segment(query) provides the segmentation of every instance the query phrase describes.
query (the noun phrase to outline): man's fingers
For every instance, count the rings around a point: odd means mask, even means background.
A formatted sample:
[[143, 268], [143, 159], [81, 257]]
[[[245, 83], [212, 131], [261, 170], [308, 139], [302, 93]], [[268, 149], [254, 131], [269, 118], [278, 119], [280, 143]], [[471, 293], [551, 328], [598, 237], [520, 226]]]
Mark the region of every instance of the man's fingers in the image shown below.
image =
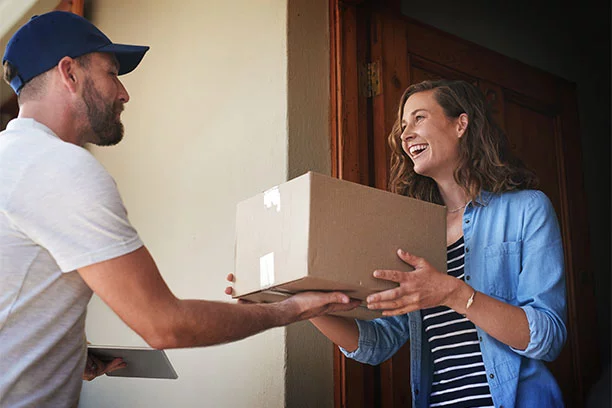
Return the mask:
[[329, 294], [329, 302], [327, 303], [337, 303], [346, 304], [350, 303], [350, 299], [346, 294], [339, 292], [333, 292]]
[[[226, 280], [231, 283], [232, 283], [235, 281], [235, 277], [233, 273], [229, 273], [226, 277]], [[224, 291], [226, 295], [233, 295], [233, 286], [227, 286]]]
[[104, 369], [105, 365], [104, 362], [103, 362], [94, 355], [90, 353], [89, 357], [91, 361], [91, 368], [92, 372], [96, 374], [100, 371]]
[[109, 373], [122, 368], [126, 367], [128, 365], [120, 358], [116, 358], [110, 362], [105, 368], [102, 374]]
[[361, 301], [352, 299], [347, 303], [333, 303], [329, 304], [328, 308], [325, 313], [332, 313], [336, 312], [349, 311], [354, 309], [358, 307], [361, 303]]
[[90, 381], [96, 378], [105, 368], [105, 364], [91, 353], [88, 353], [87, 361], [83, 375], [84, 380]]
[[296, 298], [304, 299], [308, 299], [311, 306], [313, 308], [335, 303], [345, 304], [350, 302], [350, 298], [345, 294], [341, 292], [328, 292], [309, 291], [305, 292], [297, 293]]
[[330, 292], [328, 293], [324, 292], [308, 291], [296, 294], [292, 298], [300, 303], [302, 307], [308, 310], [324, 307], [333, 304], [346, 304], [350, 303], [350, 298], [345, 294], [341, 292]]

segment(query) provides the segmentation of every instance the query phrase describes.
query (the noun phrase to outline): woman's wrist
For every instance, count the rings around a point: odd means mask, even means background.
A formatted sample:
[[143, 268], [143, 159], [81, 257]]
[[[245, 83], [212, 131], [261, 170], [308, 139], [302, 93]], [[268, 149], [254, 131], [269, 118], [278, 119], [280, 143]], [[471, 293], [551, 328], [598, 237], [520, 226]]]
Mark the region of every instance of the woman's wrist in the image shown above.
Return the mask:
[[[450, 294], [447, 299], [447, 303], [445, 305], [454, 310], [458, 313], [464, 315], [466, 314], [468, 306], [472, 306], [475, 296], [474, 297], [475, 290], [470, 286], [461, 280], [454, 278], [455, 284]], [[472, 302], [469, 302], [471, 298]]]

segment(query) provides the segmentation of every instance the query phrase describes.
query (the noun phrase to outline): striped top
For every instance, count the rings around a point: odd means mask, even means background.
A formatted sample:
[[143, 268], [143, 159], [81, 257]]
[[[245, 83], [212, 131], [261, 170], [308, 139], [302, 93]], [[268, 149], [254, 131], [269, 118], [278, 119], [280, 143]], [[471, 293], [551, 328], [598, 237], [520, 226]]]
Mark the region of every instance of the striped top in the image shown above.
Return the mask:
[[[421, 311], [425, 333], [431, 349], [433, 364], [433, 378], [430, 399], [430, 407], [449, 407], [456, 408], [479, 407], [494, 407], [487, 379], [475, 325], [465, 317], [445, 306], [439, 306]], [[462, 236], [458, 241], [447, 248], [447, 256], [448, 274], [460, 279], [464, 280], [464, 240]]]

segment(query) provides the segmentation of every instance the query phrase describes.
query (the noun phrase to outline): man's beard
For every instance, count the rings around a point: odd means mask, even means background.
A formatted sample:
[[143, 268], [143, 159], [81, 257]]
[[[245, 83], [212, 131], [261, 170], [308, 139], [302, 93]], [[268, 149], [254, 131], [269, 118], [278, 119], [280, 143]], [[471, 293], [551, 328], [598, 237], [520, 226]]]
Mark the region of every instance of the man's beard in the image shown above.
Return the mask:
[[83, 100], [87, 109], [87, 115], [91, 129], [94, 134], [94, 138], [91, 142], [99, 146], [110, 146], [115, 145], [122, 140], [124, 132], [124, 127], [120, 120], [118, 115], [123, 109], [123, 105], [121, 102], [109, 103], [105, 103], [102, 97], [95, 87], [94, 82], [87, 77], [83, 94]]

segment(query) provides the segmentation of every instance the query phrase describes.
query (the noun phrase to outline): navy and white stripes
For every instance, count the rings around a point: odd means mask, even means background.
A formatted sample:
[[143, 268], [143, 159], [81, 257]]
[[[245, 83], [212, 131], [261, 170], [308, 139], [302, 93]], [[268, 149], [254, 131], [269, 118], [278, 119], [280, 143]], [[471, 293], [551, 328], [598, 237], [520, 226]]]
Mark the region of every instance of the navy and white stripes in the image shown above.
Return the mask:
[[[490, 392], [475, 325], [463, 316], [453, 310], [443, 306], [422, 310], [423, 323], [428, 341], [431, 349], [433, 364], [433, 379], [430, 397], [430, 407], [460, 408], [475, 407], [494, 407]], [[462, 238], [447, 248], [447, 258], [448, 274], [460, 279], [464, 280], [464, 242]]]

